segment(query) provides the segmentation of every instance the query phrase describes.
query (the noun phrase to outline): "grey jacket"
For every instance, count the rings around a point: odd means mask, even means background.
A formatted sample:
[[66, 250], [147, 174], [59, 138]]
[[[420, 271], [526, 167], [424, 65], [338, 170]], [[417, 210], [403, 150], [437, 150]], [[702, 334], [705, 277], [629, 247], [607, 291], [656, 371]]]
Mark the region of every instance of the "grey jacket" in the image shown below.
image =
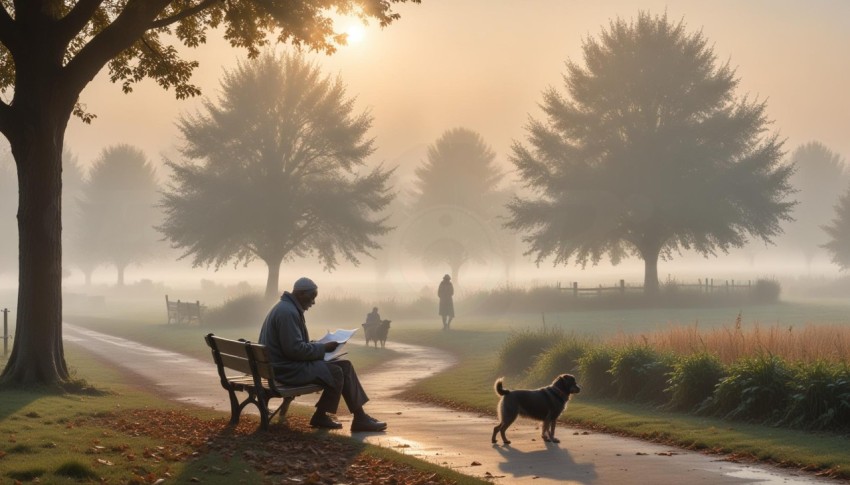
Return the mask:
[[277, 380], [288, 385], [300, 385], [316, 383], [334, 386], [334, 380], [324, 360], [324, 344], [310, 341], [303, 310], [300, 305], [289, 292], [285, 292], [278, 303], [271, 309], [262, 326], [259, 337], [259, 343], [267, 346], [273, 363]]

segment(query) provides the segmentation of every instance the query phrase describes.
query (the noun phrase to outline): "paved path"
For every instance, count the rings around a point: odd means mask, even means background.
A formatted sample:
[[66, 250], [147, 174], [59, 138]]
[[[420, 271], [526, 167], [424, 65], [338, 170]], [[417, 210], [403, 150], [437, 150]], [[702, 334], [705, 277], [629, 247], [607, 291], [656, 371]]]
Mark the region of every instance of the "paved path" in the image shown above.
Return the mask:
[[[405, 355], [384, 365], [386, 369], [360, 376], [372, 400], [365, 406], [370, 414], [390, 424], [386, 433], [357, 433], [355, 438], [446, 466], [465, 474], [490, 479], [499, 484], [633, 484], [672, 485], [704, 483], [714, 485], [755, 483], [764, 484], [836, 484], [836, 480], [820, 479], [804, 473], [765, 466], [753, 466], [726, 462], [716, 457], [637, 440], [598, 433], [582, 434], [581, 430], [558, 426], [557, 435], [563, 440], [558, 446], [540, 441], [537, 422], [519, 420], [509, 431], [511, 446], [493, 446], [489, 438], [496, 421], [491, 417], [400, 400], [392, 397], [411, 382], [448, 369], [456, 362], [451, 355], [438, 350], [392, 342], [392, 349]], [[64, 323], [64, 335], [67, 342], [78, 345], [144, 378], [166, 397], [188, 403], [229, 411], [226, 392], [221, 388], [214, 364]], [[317, 398], [313, 395], [299, 398], [302, 403], [312, 406]], [[346, 434], [350, 416], [341, 416], [346, 427], [338, 433]]]

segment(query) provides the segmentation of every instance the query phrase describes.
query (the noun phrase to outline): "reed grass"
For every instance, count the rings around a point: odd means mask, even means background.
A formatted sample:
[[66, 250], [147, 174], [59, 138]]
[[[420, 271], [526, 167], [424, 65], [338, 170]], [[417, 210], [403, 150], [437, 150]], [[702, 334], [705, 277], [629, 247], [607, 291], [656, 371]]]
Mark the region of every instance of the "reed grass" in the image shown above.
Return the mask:
[[766, 355], [779, 357], [789, 362], [813, 363], [819, 361], [842, 364], [847, 364], [850, 357], [850, 326], [837, 324], [807, 324], [802, 326], [764, 325], [754, 324], [748, 328], [742, 326], [740, 315], [734, 324], [710, 329], [701, 329], [698, 325], [686, 326], [678, 325], [650, 333], [632, 334], [620, 332], [606, 339], [604, 343], [616, 347], [625, 347], [637, 345], [647, 345], [660, 352], [668, 352], [680, 355], [709, 353], [717, 356], [721, 362], [728, 365], [745, 358]]

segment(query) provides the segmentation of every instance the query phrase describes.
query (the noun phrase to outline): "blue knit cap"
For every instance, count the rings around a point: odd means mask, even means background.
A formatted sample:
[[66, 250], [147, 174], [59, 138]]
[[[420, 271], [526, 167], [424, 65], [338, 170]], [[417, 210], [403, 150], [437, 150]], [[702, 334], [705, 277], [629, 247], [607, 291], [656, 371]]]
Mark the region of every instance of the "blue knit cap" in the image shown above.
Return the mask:
[[302, 277], [295, 281], [293, 287], [293, 291], [304, 291], [317, 290], [317, 285], [310, 279], [306, 277]]

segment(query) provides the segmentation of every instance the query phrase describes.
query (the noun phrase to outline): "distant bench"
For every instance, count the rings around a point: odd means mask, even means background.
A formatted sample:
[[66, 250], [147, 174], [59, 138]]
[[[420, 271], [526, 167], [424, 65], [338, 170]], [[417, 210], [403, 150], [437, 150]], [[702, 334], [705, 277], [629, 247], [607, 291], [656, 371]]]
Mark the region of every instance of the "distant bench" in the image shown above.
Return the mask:
[[196, 320], [199, 324], [202, 322], [201, 313], [201, 306], [199, 301], [194, 302], [170, 301], [167, 294], [165, 295], [166, 305], [167, 306], [168, 324], [175, 323], [185, 323], [189, 324]]
[[[259, 409], [261, 421], [260, 429], [267, 430], [271, 420], [277, 413], [282, 420], [292, 401], [299, 395], [321, 392], [323, 388], [319, 385], [287, 386], [275, 381], [274, 375], [267, 348], [263, 345], [243, 340], [232, 340], [218, 337], [211, 333], [205, 336], [206, 344], [211, 348], [213, 359], [216, 363], [222, 386], [228, 393], [231, 406], [231, 426], [237, 425], [242, 411], [248, 404], [253, 404]], [[277, 409], [270, 411], [269, 402], [272, 398], [283, 398], [283, 401]], [[248, 392], [247, 398], [240, 402], [235, 392]], [[228, 375], [226, 370], [237, 371], [237, 375]]]

